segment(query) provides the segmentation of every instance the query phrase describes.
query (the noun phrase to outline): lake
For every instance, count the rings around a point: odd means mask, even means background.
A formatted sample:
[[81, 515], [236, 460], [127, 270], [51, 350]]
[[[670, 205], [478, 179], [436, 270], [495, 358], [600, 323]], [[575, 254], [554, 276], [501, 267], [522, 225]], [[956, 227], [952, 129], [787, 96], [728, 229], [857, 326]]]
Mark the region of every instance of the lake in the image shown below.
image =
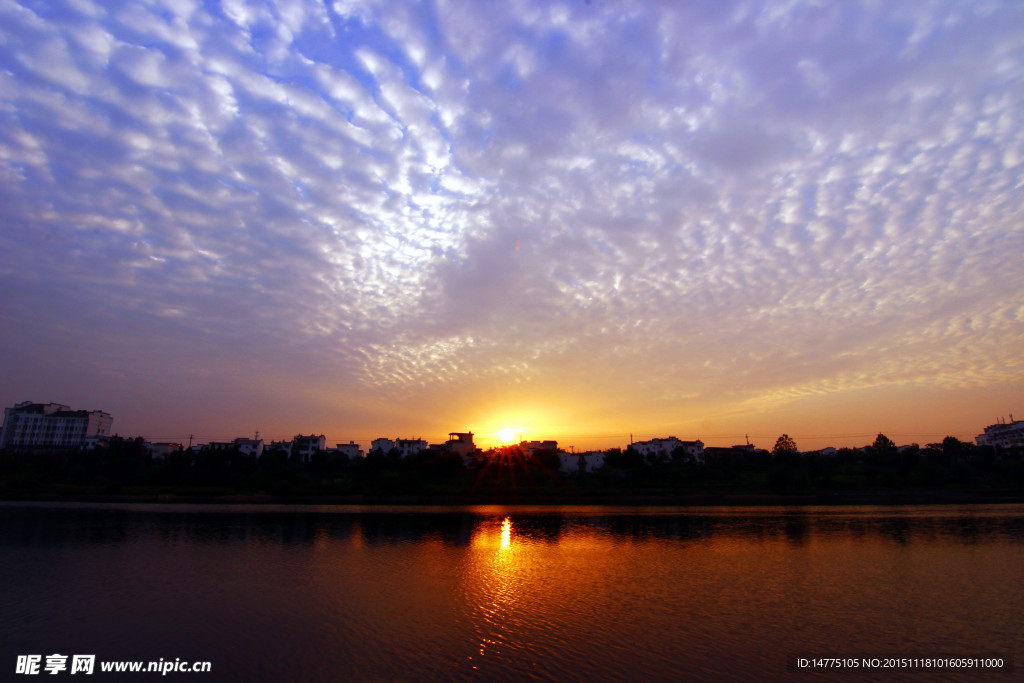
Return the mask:
[[[1008, 667], [1024, 643], [1024, 505], [861, 507], [409, 507], [0, 503], [0, 664], [13, 679], [19, 655], [93, 654], [98, 662], [119, 660], [210, 661], [210, 673], [168, 673], [171, 679], [205, 681], [777, 680], [1012, 680], [1015, 672], [940, 667], [895, 671], [798, 669], [798, 657], [869, 658], [1001, 657]], [[43, 672], [19, 680], [81, 678], [66, 671], [54, 677]], [[108, 674], [112, 680], [155, 679], [151, 674]]]

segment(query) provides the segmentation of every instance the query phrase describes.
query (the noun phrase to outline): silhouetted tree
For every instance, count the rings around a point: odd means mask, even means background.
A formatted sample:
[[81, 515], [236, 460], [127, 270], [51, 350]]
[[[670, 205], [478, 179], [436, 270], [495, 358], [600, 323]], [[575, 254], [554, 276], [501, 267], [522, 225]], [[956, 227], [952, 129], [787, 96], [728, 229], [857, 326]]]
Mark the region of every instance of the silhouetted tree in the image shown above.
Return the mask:
[[787, 434], [782, 434], [777, 440], [772, 451], [773, 456], [777, 456], [785, 454], [795, 454], [799, 452], [795, 441]]
[[952, 436], [946, 436], [941, 443], [941, 448], [945, 454], [954, 460], [963, 456], [965, 451], [969, 445]]
[[876, 438], [871, 447], [874, 453], [881, 456], [890, 456], [895, 455], [898, 451], [896, 444], [884, 434], [879, 433]]
[[628, 477], [633, 477], [638, 476], [645, 466], [645, 461], [643, 456], [631, 445], [624, 450], [618, 449], [609, 449], [606, 453], [605, 464], [622, 474]]

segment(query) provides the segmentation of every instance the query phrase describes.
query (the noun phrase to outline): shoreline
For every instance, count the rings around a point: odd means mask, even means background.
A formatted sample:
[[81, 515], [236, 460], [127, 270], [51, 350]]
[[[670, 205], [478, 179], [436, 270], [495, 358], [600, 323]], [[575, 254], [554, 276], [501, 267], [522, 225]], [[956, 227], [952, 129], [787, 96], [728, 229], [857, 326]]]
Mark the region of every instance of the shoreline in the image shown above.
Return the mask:
[[808, 493], [708, 492], [591, 494], [567, 495], [502, 495], [426, 494], [422, 495], [370, 494], [321, 494], [273, 495], [264, 493], [138, 492], [113, 493], [57, 492], [40, 492], [0, 495], [0, 502], [65, 503], [73, 502], [92, 503], [215, 504], [319, 505], [406, 506], [571, 506], [729, 507], [795, 507], [881, 505], [886, 506], [919, 505], [1024, 504], [1024, 490], [1010, 489], [987, 491], [938, 490], [934, 491], [856, 491]]

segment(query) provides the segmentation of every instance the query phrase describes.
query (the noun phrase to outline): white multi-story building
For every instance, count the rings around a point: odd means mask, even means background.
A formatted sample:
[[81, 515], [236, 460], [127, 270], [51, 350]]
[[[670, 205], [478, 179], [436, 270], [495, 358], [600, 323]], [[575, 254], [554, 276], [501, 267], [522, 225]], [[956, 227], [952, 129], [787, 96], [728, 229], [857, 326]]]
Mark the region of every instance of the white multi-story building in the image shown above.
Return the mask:
[[427, 441], [420, 439], [402, 439], [400, 438], [395, 440], [395, 447], [400, 457], [404, 458], [424, 452], [427, 448]]
[[370, 452], [385, 455], [389, 454], [394, 449], [395, 445], [394, 440], [382, 437], [372, 440], [371, 445]]
[[681, 448], [684, 453], [699, 463], [703, 462], [704, 443], [700, 441], [683, 441], [673, 436], [665, 438], [657, 438], [631, 444], [634, 450], [644, 457], [652, 455], [666, 459], [670, 458], [677, 448]]
[[476, 450], [473, 440], [473, 433], [454, 433], [449, 433], [449, 438], [446, 442], [445, 446], [447, 451], [451, 453], [458, 453], [464, 455], [469, 454]]
[[976, 445], [981, 446], [996, 446], [1004, 448], [1024, 448], [1024, 421], [1015, 421], [1011, 414], [1009, 423], [1001, 422], [985, 427], [984, 433], [976, 437]]
[[[456, 453], [460, 455], [464, 466], [467, 466], [477, 458], [479, 451], [474, 444], [472, 432], [464, 433], [459, 433], [453, 432], [449, 434], [449, 438], [441, 448], [442, 452], [452, 453]], [[434, 445], [429, 448], [433, 449]]]
[[292, 456], [296, 458], [301, 462], [309, 462], [313, 454], [319, 451], [325, 450], [326, 440], [325, 436], [321, 434], [308, 436], [300, 435], [295, 436], [292, 442]]
[[257, 459], [262, 455], [264, 448], [264, 443], [262, 439], [237, 438], [232, 442], [238, 449], [241, 454], [256, 457]]
[[569, 453], [562, 451], [559, 455], [562, 472], [568, 474], [580, 472], [581, 473], [592, 473], [599, 469], [604, 465], [606, 452], [597, 451], [576, 453]]
[[409, 439], [397, 438], [393, 440], [386, 438], [379, 438], [371, 441], [371, 452], [377, 452], [384, 455], [388, 455], [394, 450], [400, 458], [404, 458], [418, 454], [427, 450], [428, 446], [427, 441], [420, 439]]
[[92, 447], [110, 437], [112, 421], [112, 415], [102, 411], [72, 410], [63, 404], [22, 402], [4, 410], [4, 422], [0, 438], [0, 448], [63, 448]]

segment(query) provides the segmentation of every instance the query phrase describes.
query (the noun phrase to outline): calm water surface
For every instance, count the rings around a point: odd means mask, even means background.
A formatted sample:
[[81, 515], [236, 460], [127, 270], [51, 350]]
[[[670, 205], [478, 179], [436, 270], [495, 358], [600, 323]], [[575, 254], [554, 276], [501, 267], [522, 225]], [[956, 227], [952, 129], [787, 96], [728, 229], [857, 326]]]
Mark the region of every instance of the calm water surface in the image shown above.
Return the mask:
[[[57, 505], [0, 504], [0, 679], [13, 678], [17, 654], [96, 654], [98, 660], [210, 660], [211, 674], [169, 674], [171, 679], [307, 681], [346, 680], [834, 680], [837, 675], [787, 669], [787, 655], [929, 656], [995, 653], [1020, 660], [1024, 637], [1024, 505], [777, 508], [448, 507]], [[1021, 668], [1011, 674], [941, 671], [846, 676], [868, 680], [1011, 680], [1020, 678]]]

